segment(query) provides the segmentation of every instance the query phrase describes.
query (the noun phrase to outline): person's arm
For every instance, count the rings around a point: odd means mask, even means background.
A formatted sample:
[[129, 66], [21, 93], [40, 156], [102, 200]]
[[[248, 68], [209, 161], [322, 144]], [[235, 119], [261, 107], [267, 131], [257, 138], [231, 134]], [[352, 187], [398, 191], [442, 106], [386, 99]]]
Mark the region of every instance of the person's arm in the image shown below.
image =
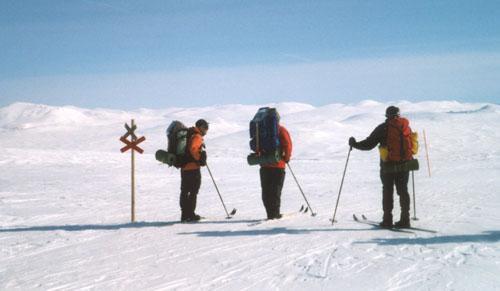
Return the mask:
[[197, 161], [199, 161], [201, 157], [201, 155], [203, 140], [200, 134], [194, 134], [192, 137], [190, 149], [189, 148], [191, 156]]
[[370, 150], [374, 148], [384, 139], [385, 131], [385, 123], [382, 123], [374, 129], [372, 133], [364, 140], [358, 142], [354, 142], [351, 146], [359, 150]]
[[292, 143], [291, 138], [288, 131], [283, 127], [280, 127], [280, 135], [279, 133], [280, 142], [282, 146], [283, 155], [283, 159], [286, 163], [290, 160], [292, 152]]

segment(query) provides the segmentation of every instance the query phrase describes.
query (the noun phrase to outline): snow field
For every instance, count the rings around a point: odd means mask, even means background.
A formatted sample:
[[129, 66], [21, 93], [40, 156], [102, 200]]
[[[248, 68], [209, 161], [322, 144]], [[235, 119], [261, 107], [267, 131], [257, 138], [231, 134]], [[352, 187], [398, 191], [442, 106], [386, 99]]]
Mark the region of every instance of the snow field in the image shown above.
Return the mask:
[[[415, 173], [418, 221], [412, 222], [415, 226], [436, 230], [438, 234], [416, 231], [412, 234], [377, 229], [352, 221], [352, 213], [364, 214], [373, 220], [381, 219], [381, 185], [378, 173], [378, 154], [375, 149], [369, 152], [353, 151], [350, 158], [335, 225], [330, 224], [348, 149], [347, 138], [352, 135], [361, 141], [382, 121], [386, 104], [366, 101], [352, 105], [336, 104], [319, 107], [295, 103], [275, 104], [292, 136], [294, 149], [291, 165], [317, 216], [296, 213], [281, 220], [257, 224], [265, 215], [261, 200], [258, 168], [246, 165], [248, 150], [248, 123], [259, 106], [231, 105], [202, 108], [141, 109], [133, 112], [99, 109], [94, 110], [18, 103], [0, 109], [0, 173], [0, 290], [144, 289], [153, 290], [283, 290], [329, 290], [333, 289], [370, 290], [500, 290], [500, 192], [500, 132], [500, 106], [492, 104], [467, 104], [455, 102], [398, 102], [404, 115], [410, 117], [411, 127], [420, 133], [420, 170]], [[228, 209], [238, 208], [234, 219], [227, 219], [208, 172], [204, 169], [197, 211], [208, 219], [196, 224], [180, 224], [178, 202], [180, 179], [178, 171], [154, 161], [154, 151], [166, 145], [165, 130], [171, 120], [178, 119], [191, 124], [200, 116], [212, 123], [206, 141], [209, 156], [208, 162]], [[137, 155], [136, 224], [130, 224], [130, 156], [119, 152], [121, 145], [118, 139], [125, 131], [122, 124], [135, 118], [138, 136], [145, 135], [145, 155]], [[288, 170], [282, 200], [282, 213], [294, 213], [305, 203]], [[432, 176], [428, 178], [422, 134], [424, 128], [429, 142]], [[395, 194], [394, 216], [399, 217], [398, 198]]]

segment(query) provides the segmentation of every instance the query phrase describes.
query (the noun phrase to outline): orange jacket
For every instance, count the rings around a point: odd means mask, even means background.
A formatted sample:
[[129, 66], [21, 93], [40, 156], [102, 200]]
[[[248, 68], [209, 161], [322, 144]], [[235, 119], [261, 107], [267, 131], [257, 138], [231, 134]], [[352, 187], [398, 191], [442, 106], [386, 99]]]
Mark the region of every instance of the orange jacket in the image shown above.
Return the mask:
[[[194, 131], [194, 132], [188, 141], [189, 150], [190, 154], [193, 158], [195, 161], [199, 161], [201, 157], [201, 153], [204, 141], [202, 136], [201, 133], [197, 127], [193, 127]], [[182, 167], [183, 172], [184, 171], [189, 170], [195, 170], [200, 168], [200, 166], [198, 162], [190, 162], [186, 164]]]
[[261, 167], [272, 168], [276, 168], [285, 169], [286, 165], [286, 163], [290, 160], [292, 152], [292, 142], [289, 133], [286, 128], [280, 125], [279, 124], [278, 133], [280, 142], [280, 146], [282, 154], [282, 159], [278, 162], [274, 164], [269, 164]]

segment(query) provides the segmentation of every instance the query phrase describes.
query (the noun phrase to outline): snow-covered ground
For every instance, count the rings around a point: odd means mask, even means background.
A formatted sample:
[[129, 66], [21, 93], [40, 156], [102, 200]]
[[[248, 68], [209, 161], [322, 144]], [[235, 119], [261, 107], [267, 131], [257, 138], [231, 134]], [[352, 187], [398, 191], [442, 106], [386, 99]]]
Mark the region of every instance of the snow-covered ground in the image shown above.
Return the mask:
[[[294, 144], [292, 166], [317, 216], [296, 213], [304, 201], [288, 170], [282, 197], [282, 213], [295, 213], [281, 220], [257, 224], [265, 215], [260, 196], [258, 168], [247, 165], [248, 143], [248, 123], [259, 106], [230, 105], [195, 108], [141, 109], [131, 112], [101, 109], [96, 110], [17, 103], [0, 109], [0, 290], [71, 290], [75, 289], [182, 290], [500, 290], [500, 105], [491, 104], [444, 102], [396, 103], [410, 120], [412, 128], [420, 133], [421, 150], [418, 156], [422, 169], [415, 173], [417, 221], [412, 221], [414, 226], [438, 231], [434, 233], [419, 231], [407, 233], [379, 229], [352, 221], [352, 213], [363, 214], [378, 222], [382, 213], [377, 151], [351, 153], [337, 215], [338, 224], [330, 224], [348, 151], [347, 137], [365, 138], [384, 118], [385, 105], [371, 100], [355, 104], [335, 104], [319, 107], [296, 103], [275, 103], [281, 114], [283, 123], [290, 131]], [[233, 219], [228, 220], [206, 169], [202, 170], [203, 180], [196, 211], [208, 219], [196, 224], [181, 224], [178, 202], [180, 179], [178, 171], [157, 162], [154, 157], [155, 150], [166, 147], [165, 130], [171, 120], [178, 119], [190, 125], [201, 116], [212, 123], [206, 141], [209, 156], [208, 162], [228, 209], [237, 208], [238, 212]], [[137, 223], [130, 224], [130, 154], [118, 152], [122, 145], [118, 138], [125, 133], [124, 124], [133, 117], [138, 124], [137, 134], [147, 138], [142, 145], [146, 153], [136, 156], [137, 184], [136, 211]], [[424, 128], [428, 138], [432, 177], [428, 174], [422, 135]], [[398, 200], [395, 196], [395, 218], [399, 215]]]

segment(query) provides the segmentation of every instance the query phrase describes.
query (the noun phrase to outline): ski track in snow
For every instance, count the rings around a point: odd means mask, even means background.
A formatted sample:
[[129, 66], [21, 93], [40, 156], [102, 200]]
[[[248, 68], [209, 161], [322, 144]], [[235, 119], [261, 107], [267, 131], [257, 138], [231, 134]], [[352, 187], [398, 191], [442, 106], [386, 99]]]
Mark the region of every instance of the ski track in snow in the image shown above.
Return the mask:
[[[428, 176], [423, 139], [420, 135], [420, 171], [415, 173], [418, 221], [411, 221], [415, 226], [437, 230], [438, 234], [417, 231], [413, 234], [392, 232], [353, 222], [352, 214], [365, 214], [371, 221], [381, 218], [381, 186], [378, 174], [378, 152], [352, 151], [335, 225], [330, 224], [347, 152], [347, 138], [352, 135], [359, 140], [365, 137], [382, 121], [386, 104], [371, 101], [352, 105], [334, 104], [318, 108], [296, 103], [276, 104], [294, 142], [294, 154], [291, 165], [317, 216], [297, 213], [281, 220], [260, 222], [265, 214], [261, 201], [258, 168], [248, 166], [245, 159], [248, 152], [248, 123], [258, 106], [233, 105], [171, 110], [142, 110], [131, 112], [61, 108], [28, 104], [17, 104], [0, 109], [0, 172], [0, 290], [148, 289], [153, 290], [333, 290], [500, 290], [500, 150], [500, 110], [498, 105], [449, 102], [400, 103], [403, 113], [407, 112], [414, 130], [426, 129], [433, 177]], [[211, 130], [206, 139], [210, 166], [228, 209], [237, 208], [239, 212], [228, 220], [208, 174], [204, 169], [197, 211], [208, 218], [198, 223], [179, 224], [178, 200], [180, 179], [178, 171], [155, 162], [154, 151], [165, 146], [164, 130], [172, 119], [183, 119], [189, 124], [199, 116], [211, 120]], [[118, 153], [121, 145], [117, 138], [124, 133], [123, 125], [135, 117], [139, 135], [146, 135], [145, 154], [136, 156], [136, 224], [130, 224], [130, 155]], [[296, 213], [304, 201], [288, 170], [282, 197], [282, 213]], [[394, 218], [399, 217], [399, 202], [395, 194]]]

